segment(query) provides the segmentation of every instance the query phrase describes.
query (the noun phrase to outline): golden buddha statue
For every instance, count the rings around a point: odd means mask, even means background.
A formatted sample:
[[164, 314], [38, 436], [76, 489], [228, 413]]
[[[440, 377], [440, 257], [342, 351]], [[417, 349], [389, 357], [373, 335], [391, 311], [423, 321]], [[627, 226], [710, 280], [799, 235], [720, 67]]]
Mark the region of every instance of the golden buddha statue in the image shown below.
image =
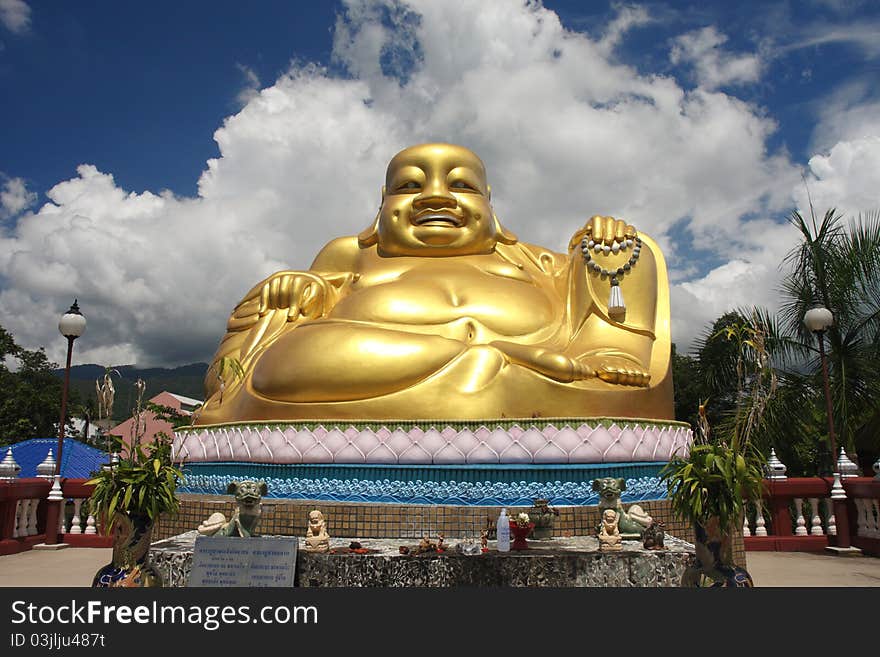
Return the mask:
[[244, 374], [219, 388], [216, 376], [206, 377], [207, 400], [194, 424], [206, 425], [245, 421], [469, 419], [556, 417], [619, 417], [673, 419], [668, 284], [664, 260], [655, 243], [622, 220], [595, 215], [573, 235], [566, 255], [521, 242], [493, 215], [484, 164], [471, 150], [451, 144], [424, 144], [402, 150], [389, 162], [379, 213], [362, 234], [332, 240], [321, 250], [308, 271], [279, 271], [253, 287], [233, 311], [214, 360], [214, 372], [223, 359], [236, 359]]

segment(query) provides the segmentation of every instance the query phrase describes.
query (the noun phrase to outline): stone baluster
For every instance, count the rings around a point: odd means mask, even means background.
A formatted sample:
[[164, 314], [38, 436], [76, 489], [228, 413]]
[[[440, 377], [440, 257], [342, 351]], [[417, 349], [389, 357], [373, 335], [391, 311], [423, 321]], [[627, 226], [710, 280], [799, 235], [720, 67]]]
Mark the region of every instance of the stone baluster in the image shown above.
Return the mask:
[[70, 531], [71, 534], [82, 534], [80, 514], [81, 506], [83, 501], [82, 498], [76, 498], [72, 501], [74, 502], [74, 508]]
[[870, 500], [871, 508], [871, 513], [869, 513], [869, 517], [872, 521], [872, 525], [867, 536], [874, 538], [880, 538], [880, 500], [873, 499]]
[[24, 537], [28, 536], [28, 521], [30, 514], [30, 506], [36, 502], [36, 500], [26, 499], [21, 501], [21, 503], [18, 518], [18, 537]]
[[825, 500], [827, 519], [826, 534], [830, 536], [837, 536], [836, 522], [833, 507], [833, 503], [830, 498], [826, 498]]
[[796, 510], [796, 524], [795, 535], [800, 536], [806, 536], [808, 535], [805, 518], [803, 512], [803, 498], [794, 498], [794, 502]]
[[821, 520], [818, 507], [818, 498], [810, 498], [809, 501], [812, 510], [811, 517], [811, 527], [810, 534], [816, 536], [820, 536], [824, 535], [821, 524]]
[[867, 518], [868, 522], [868, 538], [880, 538], [880, 500], [865, 500], [868, 508]]
[[13, 524], [13, 538], [16, 538], [20, 536], [19, 531], [19, 523], [21, 515], [22, 508], [22, 504], [23, 500], [18, 500], [16, 503], [15, 518]]
[[67, 532], [66, 523], [66, 509], [67, 501], [63, 499], [60, 505], [59, 516], [59, 522], [58, 533], [63, 534]]
[[762, 501], [759, 498], [756, 502], [756, 523], [755, 536], [763, 537], [767, 536], [766, 522], [763, 515]]
[[38, 534], [37, 521], [37, 514], [39, 503], [38, 499], [31, 500], [30, 510], [27, 521], [27, 535], [30, 536]]
[[747, 506], [746, 507], [743, 514], [744, 518], [743, 525], [742, 529], [743, 537], [751, 537], [751, 532], [749, 524], [749, 510]]
[[868, 502], [870, 501], [863, 498], [855, 498], [854, 503], [856, 510], [856, 535], [862, 537], [867, 536], [868, 526], [868, 515], [870, 508]]
[[97, 532], [96, 527], [96, 523], [94, 515], [90, 512], [87, 517], [85, 533], [87, 535], [95, 535]]
[[857, 535], [872, 538], [880, 538], [880, 508], [880, 504], [877, 500], [865, 498], [862, 499], [856, 498], [855, 502], [857, 510]]

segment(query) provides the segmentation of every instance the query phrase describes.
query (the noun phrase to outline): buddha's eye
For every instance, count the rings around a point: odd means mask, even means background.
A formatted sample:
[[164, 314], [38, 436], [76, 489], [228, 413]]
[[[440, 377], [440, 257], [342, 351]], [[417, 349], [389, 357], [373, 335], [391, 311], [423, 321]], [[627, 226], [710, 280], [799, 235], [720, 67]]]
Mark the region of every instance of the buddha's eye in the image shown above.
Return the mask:
[[419, 183], [415, 181], [408, 181], [404, 183], [396, 188], [400, 191], [404, 191], [419, 190], [421, 187]]
[[455, 189], [461, 189], [468, 190], [473, 189], [469, 184], [460, 180], [458, 180], [451, 183], [450, 188]]

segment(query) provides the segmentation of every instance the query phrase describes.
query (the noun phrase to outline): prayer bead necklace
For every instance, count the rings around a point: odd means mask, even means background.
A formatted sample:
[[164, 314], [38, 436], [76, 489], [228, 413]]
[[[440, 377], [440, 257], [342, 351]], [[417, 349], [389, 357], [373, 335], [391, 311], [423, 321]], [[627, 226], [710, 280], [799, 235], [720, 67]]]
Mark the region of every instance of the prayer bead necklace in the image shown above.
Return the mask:
[[[634, 268], [639, 259], [643, 240], [635, 234], [632, 238], [616, 239], [609, 245], [584, 237], [581, 242], [581, 249], [585, 265], [588, 270], [596, 274], [609, 277], [611, 289], [608, 304], [609, 314], [613, 316], [625, 316], [626, 308], [620, 288], [619, 279]], [[606, 269], [593, 260], [593, 252], [606, 255], [615, 254], [626, 251], [628, 248], [632, 248], [632, 254], [627, 262], [613, 270]]]

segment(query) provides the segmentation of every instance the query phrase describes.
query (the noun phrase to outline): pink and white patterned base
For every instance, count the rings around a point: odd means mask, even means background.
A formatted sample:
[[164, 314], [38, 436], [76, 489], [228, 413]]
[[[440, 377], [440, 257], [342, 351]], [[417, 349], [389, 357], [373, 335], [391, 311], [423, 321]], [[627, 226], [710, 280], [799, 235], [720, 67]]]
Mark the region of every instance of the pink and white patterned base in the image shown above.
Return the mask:
[[628, 424], [594, 425], [575, 422], [558, 427], [552, 424], [503, 427], [453, 428], [399, 428], [361, 429], [342, 423], [310, 429], [304, 426], [225, 427], [177, 430], [173, 445], [174, 457], [189, 462], [216, 462], [221, 461], [291, 464], [398, 464], [402, 465], [604, 463], [669, 461], [674, 455], [686, 456], [693, 439], [690, 427], [679, 425]]

